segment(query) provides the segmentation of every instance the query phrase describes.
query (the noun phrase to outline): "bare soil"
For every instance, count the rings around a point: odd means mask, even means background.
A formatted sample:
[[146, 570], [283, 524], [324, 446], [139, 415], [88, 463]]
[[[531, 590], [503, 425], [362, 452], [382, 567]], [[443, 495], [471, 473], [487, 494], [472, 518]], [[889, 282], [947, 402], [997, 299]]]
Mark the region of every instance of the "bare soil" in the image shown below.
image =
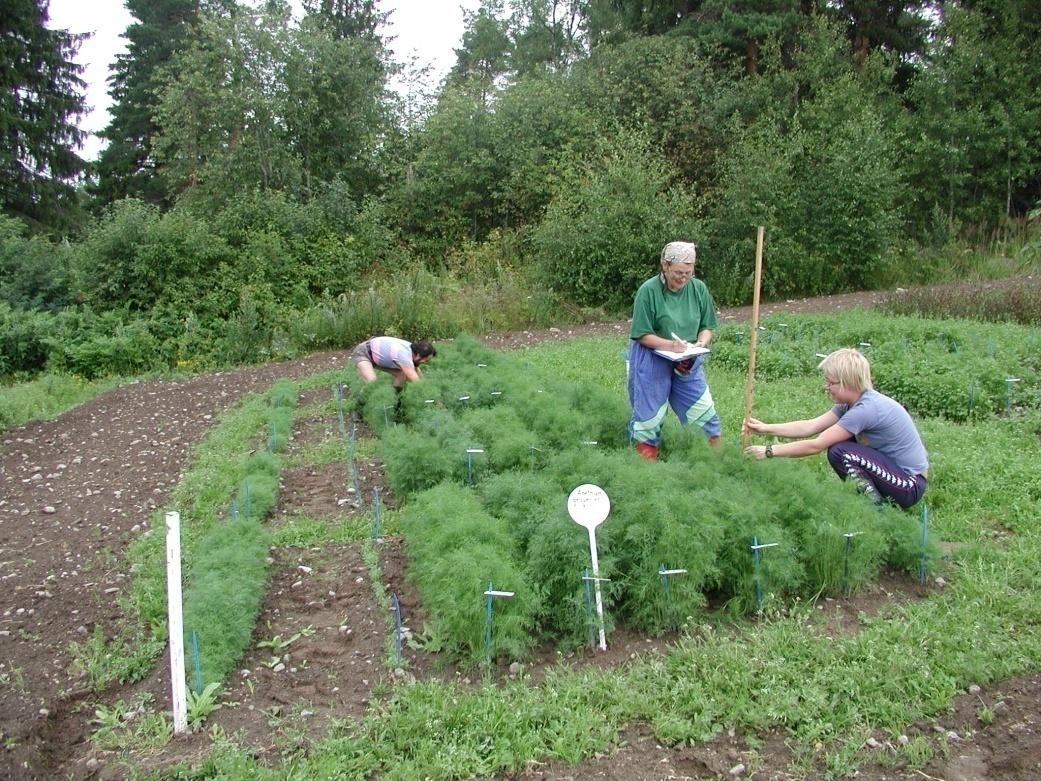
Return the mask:
[[[190, 453], [224, 411], [247, 394], [263, 390], [274, 381], [349, 366], [346, 352], [325, 352], [290, 362], [124, 385], [51, 421], [36, 422], [0, 433], [0, 779], [125, 778], [129, 771], [117, 755], [97, 749], [89, 740], [94, 706], [149, 694], [160, 709], [169, 692], [168, 659], [162, 658], [144, 681], [128, 686], [113, 685], [99, 696], [89, 691], [83, 671], [73, 669], [69, 643], [85, 641], [99, 626], [110, 637], [121, 615], [117, 602], [130, 580], [124, 551], [145, 530], [149, 515], [166, 504]], [[228, 683], [224, 704], [208, 721], [239, 737], [260, 759], [271, 760], [302, 750], [338, 720], [360, 718], [393, 676], [437, 677], [477, 685], [464, 673], [405, 643], [402, 670], [388, 668], [388, 616], [378, 602], [358, 543], [271, 550], [270, 582], [251, 647]], [[886, 736], [877, 736], [877, 746], [865, 746], [859, 778], [868, 780], [1025, 781], [1041, 778], [1041, 675], [1028, 675], [973, 689], [956, 698], [949, 713], [935, 722], [907, 726], [907, 737], [925, 736], [943, 749], [929, 765], [916, 771], [893, 766]], [[708, 743], [670, 747], [659, 744], [645, 725], [633, 724], [620, 735], [615, 748], [576, 766], [542, 762], [503, 777], [517, 781], [580, 779], [822, 779], [823, 768], [796, 759], [782, 732], [754, 736], [722, 735]], [[341, 463], [286, 469], [272, 525], [303, 517], [335, 521], [371, 515], [364, 505], [375, 487], [392, 507], [377, 459], [358, 459], [358, 491]], [[529, 675], [535, 685], [548, 665], [611, 665], [663, 650], [671, 638], [650, 639], [618, 632], [606, 654], [578, 653], [562, 660], [550, 649], [521, 670], [499, 669], [499, 676]], [[836, 632], [856, 630], [858, 616], [883, 600], [919, 598], [923, 590], [905, 579], [890, 578], [856, 598], [820, 603]], [[424, 610], [405, 576], [405, 557], [400, 539], [386, 538], [378, 545], [382, 585], [399, 600], [406, 629], [421, 631]], [[626, 322], [491, 334], [483, 340], [495, 348], [512, 349], [594, 333], [628, 335]], [[304, 395], [288, 453], [301, 452], [338, 433], [336, 421], [318, 411], [319, 393]], [[761, 312], [822, 312], [874, 306], [884, 293], [862, 293], [766, 304]], [[132, 760], [153, 770], [202, 758], [210, 745], [205, 733], [170, 742], [164, 749]], [[750, 308], [723, 311], [725, 322], [749, 319]]]

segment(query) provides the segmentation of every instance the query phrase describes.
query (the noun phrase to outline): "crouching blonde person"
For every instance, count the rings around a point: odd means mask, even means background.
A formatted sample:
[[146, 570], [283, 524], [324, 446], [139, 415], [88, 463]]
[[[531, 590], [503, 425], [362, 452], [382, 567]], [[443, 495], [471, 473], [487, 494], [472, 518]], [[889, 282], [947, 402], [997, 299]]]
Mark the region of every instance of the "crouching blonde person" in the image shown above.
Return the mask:
[[928, 456], [918, 430], [906, 409], [895, 400], [873, 389], [869, 362], [859, 351], [844, 347], [828, 355], [819, 365], [824, 377], [825, 389], [833, 403], [831, 409], [816, 418], [782, 423], [766, 423], [751, 417], [744, 421], [744, 432], [796, 440], [780, 444], [754, 445], [746, 448], [745, 453], [758, 459], [775, 457], [798, 458], [826, 451], [829, 463], [842, 480], [853, 479], [861, 491], [877, 504], [889, 500], [904, 508], [910, 507], [920, 500], [927, 486]]

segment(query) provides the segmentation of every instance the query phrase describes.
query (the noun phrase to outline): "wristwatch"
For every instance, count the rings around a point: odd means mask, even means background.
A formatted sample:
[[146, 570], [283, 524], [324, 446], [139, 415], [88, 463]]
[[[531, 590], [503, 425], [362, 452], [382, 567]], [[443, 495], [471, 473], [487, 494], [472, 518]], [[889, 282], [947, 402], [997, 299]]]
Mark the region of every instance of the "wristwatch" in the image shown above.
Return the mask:
[[765, 458], [774, 458], [773, 447], [773, 443], [770, 443], [765, 446]]

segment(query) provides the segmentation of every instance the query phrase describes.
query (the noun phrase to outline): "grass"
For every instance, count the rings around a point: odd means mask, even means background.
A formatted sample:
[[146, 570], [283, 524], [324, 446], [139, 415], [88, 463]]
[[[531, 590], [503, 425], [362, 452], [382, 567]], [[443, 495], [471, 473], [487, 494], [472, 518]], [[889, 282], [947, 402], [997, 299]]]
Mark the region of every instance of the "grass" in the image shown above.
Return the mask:
[[1034, 326], [1041, 325], [1041, 278], [1020, 281], [1015, 288], [996, 288], [980, 285], [967, 289], [948, 290], [914, 289], [886, 296], [880, 305], [882, 310], [893, 314], [940, 318], [961, 318], [997, 322], [1010, 322]]
[[77, 376], [50, 373], [30, 381], [0, 388], [0, 431], [35, 420], [44, 420], [53, 418], [72, 408], [114, 388], [127, 380], [123, 378], [108, 378], [101, 380], [86, 380]]
[[[199, 777], [258, 778], [304, 777], [458, 778], [491, 774], [554, 758], [571, 764], [608, 749], [626, 724], [645, 721], [664, 744], [706, 740], [731, 728], [746, 735], [779, 728], [788, 732], [797, 763], [836, 778], [854, 771], [869, 756], [862, 747], [867, 737], [893, 741], [913, 723], [938, 717], [967, 686], [997, 681], [1041, 667], [1041, 606], [1034, 574], [1041, 568], [1041, 533], [1034, 528], [1041, 490], [1035, 467], [1041, 414], [1030, 414], [959, 424], [936, 418], [922, 421], [922, 432], [933, 457], [933, 479], [928, 495], [934, 532], [943, 539], [961, 543], [942, 572], [949, 585], [920, 600], [883, 604], [875, 615], [862, 617], [859, 631], [835, 635], [827, 631], [820, 613], [800, 603], [755, 622], [728, 623], [714, 615], [685, 629], [683, 638], [663, 656], [639, 659], [619, 670], [551, 670], [541, 686], [512, 682], [472, 689], [441, 682], [393, 682], [389, 698], [358, 724], [339, 724], [307, 754], [282, 767], [262, 765], [228, 740], [218, 741], [211, 756], [195, 770]], [[599, 338], [543, 345], [528, 352], [531, 363], [560, 377], [623, 392], [625, 366], [617, 359], [619, 339]], [[799, 377], [758, 383], [755, 409], [774, 417], [815, 414], [826, 405], [817, 380]], [[743, 399], [743, 376], [709, 367], [710, 382], [729, 439], [737, 439]], [[925, 734], [898, 746], [893, 759], [917, 769], [945, 747]], [[337, 539], [339, 523], [311, 532], [311, 540]], [[813, 460], [821, 480], [835, 480], [822, 458]], [[670, 422], [665, 441], [689, 435]]]
[[[539, 687], [520, 681], [473, 689], [440, 682], [393, 682], [388, 698], [357, 723], [338, 724], [305, 755], [271, 767], [214, 731], [214, 751], [190, 773], [199, 778], [446, 778], [493, 774], [554, 757], [572, 764], [611, 747], [626, 724], [645, 721], [664, 744], [706, 740], [729, 728], [749, 736], [767, 728], [788, 731], [797, 760], [837, 778], [866, 759], [860, 748], [868, 735], [891, 740], [917, 720], [937, 718], [971, 684], [984, 684], [1041, 668], [1041, 607], [1035, 573], [1041, 568], [1041, 532], [1035, 530], [1041, 483], [1035, 472], [1041, 413], [1017, 413], [959, 424], [934, 417], [920, 423], [934, 462], [928, 500], [935, 535], [960, 544], [942, 572], [949, 585], [918, 601], [884, 605], [856, 631], [835, 637], [826, 633], [817, 612], [798, 604], [754, 623], [729, 624], [714, 616], [686, 628], [683, 638], [662, 657], [639, 659], [620, 670], [552, 670]], [[228, 412], [199, 447], [174, 495], [176, 504], [200, 523], [200, 531], [221, 518], [264, 421], [264, 398], [250, 398]], [[544, 344], [525, 353], [534, 367], [570, 381], [591, 383], [624, 395], [623, 338], [599, 338]], [[758, 382], [755, 413], [764, 419], [815, 415], [826, 406], [818, 378], [806, 376]], [[368, 539], [372, 522], [366, 518], [327, 522], [297, 517], [274, 532], [273, 545], [310, 545]], [[709, 378], [728, 442], [737, 440], [743, 400], [744, 376], [709, 365]], [[898, 759], [919, 768], [945, 746], [920, 735], [896, 750]], [[163, 730], [157, 725], [110, 740], [116, 745], [150, 750]], [[343, 457], [334, 440], [293, 457], [300, 464]], [[667, 444], [691, 435], [670, 418], [664, 434]], [[62, 381], [52, 380], [54, 388], [26, 390], [27, 395], [63, 397]], [[327, 373], [300, 383], [299, 388], [331, 385], [339, 375]], [[823, 458], [811, 463], [819, 480], [835, 480]], [[113, 729], [124, 717], [102, 712], [98, 719]], [[157, 562], [131, 557], [139, 575]], [[384, 514], [384, 533], [397, 530], [393, 514]], [[85, 659], [99, 658], [105, 649], [87, 650]], [[10, 388], [0, 395], [0, 405], [8, 404]]]

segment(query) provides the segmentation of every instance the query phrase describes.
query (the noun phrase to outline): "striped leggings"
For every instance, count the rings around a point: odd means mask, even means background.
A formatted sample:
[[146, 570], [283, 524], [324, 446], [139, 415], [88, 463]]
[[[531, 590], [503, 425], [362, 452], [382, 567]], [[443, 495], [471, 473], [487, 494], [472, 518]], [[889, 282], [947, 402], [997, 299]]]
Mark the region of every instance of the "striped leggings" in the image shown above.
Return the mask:
[[915, 504], [923, 495], [927, 485], [926, 477], [919, 475], [909, 475], [892, 460], [877, 450], [860, 444], [851, 439], [831, 446], [827, 453], [829, 463], [842, 480], [852, 478], [865, 487], [865, 492], [870, 494], [872, 490], [885, 499], [889, 499], [905, 509]]

